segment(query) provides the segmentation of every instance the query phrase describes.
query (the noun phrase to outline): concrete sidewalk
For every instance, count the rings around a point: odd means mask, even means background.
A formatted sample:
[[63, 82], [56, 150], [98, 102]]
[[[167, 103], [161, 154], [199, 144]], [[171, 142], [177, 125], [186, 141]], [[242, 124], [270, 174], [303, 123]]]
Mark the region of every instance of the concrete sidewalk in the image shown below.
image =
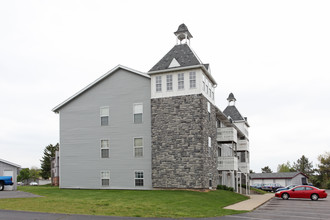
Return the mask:
[[242, 210], [249, 211], [253, 210], [268, 201], [275, 196], [274, 195], [273, 193], [265, 193], [267, 194], [259, 195], [249, 195], [250, 199], [234, 204], [226, 207], [223, 208], [225, 209]]

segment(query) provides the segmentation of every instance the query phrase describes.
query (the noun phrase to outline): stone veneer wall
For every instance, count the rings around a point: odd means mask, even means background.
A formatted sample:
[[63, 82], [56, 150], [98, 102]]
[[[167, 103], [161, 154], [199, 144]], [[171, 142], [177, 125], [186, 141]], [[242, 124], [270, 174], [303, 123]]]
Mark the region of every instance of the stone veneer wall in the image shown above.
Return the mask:
[[[154, 188], [197, 188], [202, 189], [209, 188], [209, 180], [212, 179], [212, 188], [215, 188], [218, 181], [217, 160], [216, 124], [215, 109], [211, 102], [211, 119], [208, 118], [207, 104], [208, 100], [201, 94], [199, 95], [192, 95], [153, 99], [151, 100], [152, 124], [152, 183]], [[208, 143], [208, 137], [212, 138], [212, 146], [209, 150]], [[208, 152], [211, 148], [211, 153]]]

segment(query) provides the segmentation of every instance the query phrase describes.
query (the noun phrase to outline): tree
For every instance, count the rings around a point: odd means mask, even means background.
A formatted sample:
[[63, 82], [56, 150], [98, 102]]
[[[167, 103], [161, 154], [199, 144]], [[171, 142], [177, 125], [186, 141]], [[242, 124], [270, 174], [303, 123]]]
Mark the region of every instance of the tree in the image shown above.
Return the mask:
[[288, 163], [279, 164], [277, 168], [277, 172], [292, 172], [297, 171], [292, 167], [291, 166], [289, 161], [286, 162]]
[[22, 169], [17, 177], [17, 181], [20, 182], [25, 182], [25, 181], [27, 182], [29, 180], [30, 176], [30, 172], [29, 168], [26, 168]]
[[40, 172], [37, 167], [31, 167], [30, 172], [30, 179], [33, 179], [31, 180], [36, 181], [36, 179], [38, 179], [40, 175]]
[[301, 158], [296, 161], [298, 162], [294, 162], [293, 167], [295, 170], [303, 173], [309, 176], [313, 174], [314, 172], [313, 166], [311, 161], [310, 163], [308, 159], [308, 158], [303, 155], [302, 156]]
[[50, 176], [51, 178], [51, 161], [54, 156], [55, 158], [55, 152], [59, 150], [59, 145], [58, 143], [54, 146], [51, 144], [45, 147], [44, 152], [44, 156], [42, 157], [41, 164], [41, 171], [40, 175], [45, 179], [49, 179]]
[[262, 173], [272, 173], [272, 170], [268, 167], [270, 166], [266, 166], [263, 168], [261, 168]]
[[320, 178], [322, 181], [321, 186], [323, 187], [327, 187], [328, 184], [330, 184], [330, 152], [327, 152], [323, 155], [319, 155], [318, 159], [320, 163], [318, 166], [319, 168]]

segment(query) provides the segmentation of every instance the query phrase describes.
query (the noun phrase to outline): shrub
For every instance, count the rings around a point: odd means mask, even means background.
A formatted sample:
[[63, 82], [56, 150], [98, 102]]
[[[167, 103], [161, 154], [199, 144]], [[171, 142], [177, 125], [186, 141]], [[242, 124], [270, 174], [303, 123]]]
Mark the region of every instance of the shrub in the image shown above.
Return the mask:
[[234, 188], [232, 187], [228, 187], [225, 185], [217, 185], [217, 189], [220, 190], [234, 191]]
[[326, 188], [329, 189], [330, 189], [330, 180], [329, 180], [326, 185]]

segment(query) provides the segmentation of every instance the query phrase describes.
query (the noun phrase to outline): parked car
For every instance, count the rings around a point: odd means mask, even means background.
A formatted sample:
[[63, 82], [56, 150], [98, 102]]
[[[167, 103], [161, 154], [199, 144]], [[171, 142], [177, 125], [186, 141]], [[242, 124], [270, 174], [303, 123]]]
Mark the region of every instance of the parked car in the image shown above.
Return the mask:
[[287, 190], [291, 189], [299, 185], [295, 184], [293, 184], [282, 188], [280, 188], [276, 189], [276, 192], [280, 191]]
[[4, 186], [7, 185], [13, 185], [12, 178], [12, 176], [0, 176], [0, 191], [4, 190]]
[[270, 192], [275, 192], [278, 188], [282, 188], [284, 187], [277, 183], [270, 183], [272, 184], [267, 184], [260, 188], [262, 189], [262, 190]]
[[250, 186], [250, 187], [258, 189], [261, 189], [263, 185], [264, 186], [266, 184], [257, 183]]
[[325, 190], [323, 189], [319, 189], [315, 187], [311, 186], [297, 186], [289, 190], [287, 190], [279, 191], [275, 193], [275, 197], [278, 197], [286, 200], [290, 198], [310, 198], [310, 199], [315, 201], [319, 199], [320, 198], [326, 198], [327, 196], [327, 194]]
[[38, 183], [36, 182], [30, 182], [30, 184], [28, 185], [34, 186], [38, 186]]

